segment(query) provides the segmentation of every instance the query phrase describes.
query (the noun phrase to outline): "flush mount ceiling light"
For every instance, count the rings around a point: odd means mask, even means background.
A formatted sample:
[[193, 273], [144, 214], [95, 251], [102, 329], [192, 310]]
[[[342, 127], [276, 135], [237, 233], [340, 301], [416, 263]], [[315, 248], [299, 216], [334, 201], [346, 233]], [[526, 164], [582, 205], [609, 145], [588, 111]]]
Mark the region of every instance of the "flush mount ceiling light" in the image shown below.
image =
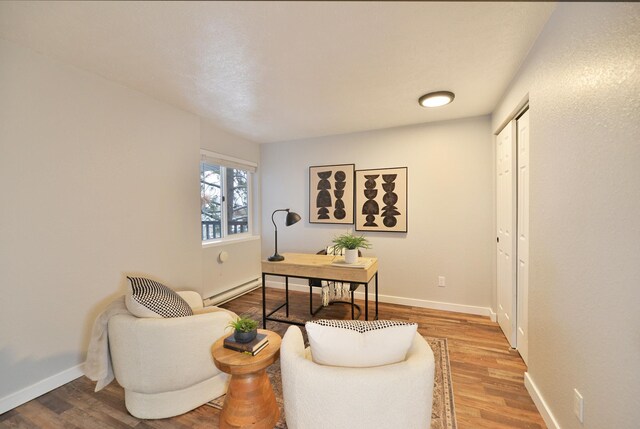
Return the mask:
[[443, 106], [452, 102], [455, 97], [454, 93], [447, 91], [439, 91], [426, 94], [420, 97], [419, 100], [420, 105], [424, 107], [436, 107]]

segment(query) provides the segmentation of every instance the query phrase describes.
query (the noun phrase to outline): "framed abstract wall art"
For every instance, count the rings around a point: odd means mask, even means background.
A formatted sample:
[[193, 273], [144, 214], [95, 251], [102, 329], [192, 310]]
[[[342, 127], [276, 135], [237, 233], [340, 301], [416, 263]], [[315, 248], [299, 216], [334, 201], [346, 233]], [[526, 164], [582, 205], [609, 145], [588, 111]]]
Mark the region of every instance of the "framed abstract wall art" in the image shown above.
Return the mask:
[[354, 164], [342, 164], [340, 165], [316, 166], [309, 167], [309, 223], [348, 224], [354, 224]]
[[355, 230], [360, 231], [401, 232], [407, 232], [407, 199], [408, 167], [403, 167], [393, 168], [359, 170], [355, 171], [355, 185], [356, 189], [355, 204]]

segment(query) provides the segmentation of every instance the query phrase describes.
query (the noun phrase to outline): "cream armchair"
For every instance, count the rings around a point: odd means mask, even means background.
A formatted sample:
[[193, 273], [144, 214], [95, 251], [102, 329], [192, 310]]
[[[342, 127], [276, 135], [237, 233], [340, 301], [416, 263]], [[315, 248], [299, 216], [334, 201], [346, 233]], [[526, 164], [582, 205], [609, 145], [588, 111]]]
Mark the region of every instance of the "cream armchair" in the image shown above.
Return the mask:
[[312, 362], [310, 348], [305, 348], [301, 331], [297, 326], [290, 326], [283, 338], [280, 355], [285, 415], [289, 429], [331, 429], [378, 428], [429, 429], [430, 425], [433, 395], [434, 357], [430, 347], [420, 335], [416, 334], [405, 360], [395, 364], [363, 368], [352, 368], [320, 365]]
[[210, 349], [213, 343], [224, 334], [228, 323], [236, 317], [234, 313], [217, 307], [203, 308], [202, 298], [195, 292], [178, 292], [194, 310], [194, 316], [175, 318], [139, 318], [129, 314], [119, 314], [112, 317], [108, 322], [110, 351], [116, 381], [125, 389], [125, 404], [128, 411], [135, 417], [146, 419], [166, 418], [187, 412], [225, 393], [228, 385], [228, 376], [217, 369], [212, 359]]

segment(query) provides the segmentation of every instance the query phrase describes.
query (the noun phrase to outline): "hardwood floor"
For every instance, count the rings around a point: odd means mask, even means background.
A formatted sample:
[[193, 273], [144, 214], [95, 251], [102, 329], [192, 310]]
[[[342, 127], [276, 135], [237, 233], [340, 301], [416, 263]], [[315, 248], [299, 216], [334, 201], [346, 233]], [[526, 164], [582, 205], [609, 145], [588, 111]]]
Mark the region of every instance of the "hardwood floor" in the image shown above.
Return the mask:
[[[380, 303], [380, 318], [418, 322], [420, 333], [427, 336], [448, 338], [458, 429], [547, 428], [524, 387], [523, 376], [526, 367], [516, 351], [511, 351], [497, 324], [484, 317], [390, 304]], [[154, 420], [139, 420], [129, 415], [125, 409], [123, 390], [115, 381], [99, 392], [93, 392], [94, 384], [84, 376], [0, 416], [0, 428], [84, 429], [119, 428], [159, 429], [168, 428], [176, 429], [189, 428], [193, 429], [218, 427], [219, 410], [204, 405], [183, 415], [168, 419]], [[261, 309], [261, 290], [256, 290], [222, 306], [239, 314]], [[309, 310], [308, 293], [290, 292], [291, 315], [306, 320]], [[349, 305], [332, 305], [320, 311], [317, 318], [350, 318]], [[267, 306], [273, 306], [284, 298], [284, 291], [268, 289]], [[270, 321], [267, 328], [273, 329]], [[320, 301], [316, 297], [314, 304]]]

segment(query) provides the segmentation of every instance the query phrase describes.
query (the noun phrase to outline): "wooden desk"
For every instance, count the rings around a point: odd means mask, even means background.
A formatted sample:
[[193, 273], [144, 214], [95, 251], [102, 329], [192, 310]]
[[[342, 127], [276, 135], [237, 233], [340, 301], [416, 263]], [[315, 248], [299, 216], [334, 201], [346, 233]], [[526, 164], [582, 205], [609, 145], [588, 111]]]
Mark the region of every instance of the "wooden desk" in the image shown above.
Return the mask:
[[265, 348], [254, 356], [222, 347], [225, 336], [217, 340], [211, 348], [212, 356], [215, 364], [221, 371], [232, 374], [220, 417], [220, 429], [250, 428], [261, 429], [271, 429], [276, 425], [280, 413], [272, 386], [265, 369], [278, 359], [281, 342], [281, 338], [277, 333], [266, 330], [258, 330], [259, 333], [266, 334], [269, 342]]
[[[368, 320], [368, 285], [371, 280], [375, 279], [375, 319], [378, 319], [378, 258], [371, 258], [361, 257], [359, 261], [366, 261], [370, 264], [365, 268], [352, 268], [332, 265], [333, 262], [343, 260], [343, 256], [291, 253], [284, 253], [285, 260], [278, 262], [274, 262], [266, 260], [262, 260], [263, 327], [266, 328], [266, 320], [276, 321], [303, 326], [303, 323], [277, 318], [270, 316], [285, 306], [286, 311], [286, 317], [289, 318], [289, 308], [288, 285], [289, 277], [307, 279], [317, 278], [323, 280], [361, 284], [365, 286], [365, 320]], [[280, 276], [285, 277], [285, 302], [267, 314], [266, 303], [266, 275]]]

